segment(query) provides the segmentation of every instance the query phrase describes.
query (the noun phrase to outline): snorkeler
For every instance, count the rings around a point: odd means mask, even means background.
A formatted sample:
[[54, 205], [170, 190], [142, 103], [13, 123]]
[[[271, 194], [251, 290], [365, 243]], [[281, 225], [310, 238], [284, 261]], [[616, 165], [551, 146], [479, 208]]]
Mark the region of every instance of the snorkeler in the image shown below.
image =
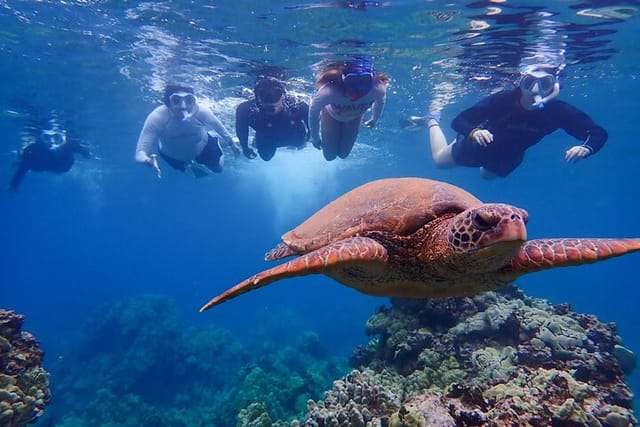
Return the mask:
[[136, 161], [151, 166], [159, 178], [161, 178], [161, 169], [156, 155], [151, 153], [153, 146], [159, 141], [159, 154], [170, 166], [194, 177], [202, 177], [212, 173], [218, 173], [222, 171], [224, 160], [224, 154], [217, 137], [207, 130], [212, 127], [225, 141], [236, 155], [240, 153], [240, 146], [220, 121], [207, 106], [199, 103], [191, 87], [175, 85], [167, 85], [164, 90], [163, 105], [157, 107], [148, 116], [141, 131], [137, 144], [135, 157]]
[[254, 143], [261, 158], [265, 161], [269, 161], [274, 155], [278, 147], [293, 147], [300, 149], [304, 147], [308, 138], [308, 122], [309, 106], [306, 102], [286, 93], [284, 86], [281, 82], [272, 78], [258, 78], [254, 86], [254, 97], [238, 105], [236, 109], [236, 133], [244, 154], [247, 158], [252, 159], [256, 157], [256, 153], [249, 145], [249, 126], [255, 131]]
[[19, 152], [16, 167], [8, 187], [9, 192], [15, 192], [29, 170], [41, 172], [45, 171], [57, 173], [64, 173], [69, 171], [75, 163], [75, 154], [78, 153], [87, 158], [92, 157], [87, 145], [81, 143], [78, 139], [68, 136], [66, 130], [54, 125], [53, 128], [42, 130], [40, 134], [32, 137], [32, 142], [29, 143]]
[[559, 94], [560, 86], [554, 73], [541, 67], [536, 67], [522, 73], [515, 88], [507, 89], [491, 95], [458, 115], [452, 122], [452, 128], [459, 134], [453, 143], [447, 144], [446, 138], [439, 125], [439, 115], [435, 114], [425, 118], [419, 117], [411, 117], [403, 122], [404, 127], [428, 126], [431, 153], [436, 165], [440, 168], [459, 166], [480, 167], [484, 178], [490, 179], [496, 176], [505, 177], [520, 165], [528, 148], [538, 143], [546, 136], [560, 128], [583, 143], [568, 148], [565, 153], [566, 162], [574, 162], [597, 153], [605, 143], [608, 137], [607, 132], [599, 126], [585, 113], [568, 103], [555, 99]]
[[347, 62], [326, 70], [319, 75], [316, 84], [318, 89], [313, 98], [309, 113], [309, 125], [312, 143], [316, 148], [321, 149], [326, 160], [332, 161], [337, 157], [344, 159], [349, 155], [357, 138], [365, 112], [371, 108], [373, 117], [363, 124], [370, 128], [375, 126], [381, 115], [386, 101], [386, 94], [389, 78], [384, 73], [376, 72], [370, 62], [364, 60]]

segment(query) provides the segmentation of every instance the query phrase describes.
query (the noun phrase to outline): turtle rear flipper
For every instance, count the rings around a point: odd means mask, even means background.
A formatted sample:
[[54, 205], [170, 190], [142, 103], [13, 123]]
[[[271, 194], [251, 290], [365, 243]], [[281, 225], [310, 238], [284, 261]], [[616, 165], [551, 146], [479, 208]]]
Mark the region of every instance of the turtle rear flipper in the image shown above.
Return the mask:
[[201, 308], [200, 313], [212, 307], [248, 292], [262, 287], [279, 280], [287, 278], [312, 274], [323, 274], [336, 265], [345, 266], [350, 263], [377, 262], [385, 263], [388, 259], [387, 250], [379, 243], [372, 239], [364, 237], [352, 237], [320, 248], [292, 260], [259, 273], [229, 289], [211, 300]]

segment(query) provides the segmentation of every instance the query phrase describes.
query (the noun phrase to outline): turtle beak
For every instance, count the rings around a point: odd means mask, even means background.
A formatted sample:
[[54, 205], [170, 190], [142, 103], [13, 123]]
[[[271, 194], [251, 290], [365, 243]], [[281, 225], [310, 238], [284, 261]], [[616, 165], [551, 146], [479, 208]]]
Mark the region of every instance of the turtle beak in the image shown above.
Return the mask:
[[518, 241], [523, 242], [527, 240], [526, 220], [528, 216], [525, 210], [524, 215], [515, 213], [515, 212], [508, 218], [504, 218], [497, 226], [505, 241]]
[[[493, 205], [490, 209], [478, 211], [473, 219], [474, 226], [478, 230], [485, 233], [486, 240], [496, 239], [501, 242], [508, 241], [526, 241], [527, 235], [526, 224], [528, 220], [528, 214], [525, 210], [507, 205]], [[480, 238], [478, 241], [481, 247], [484, 239]]]

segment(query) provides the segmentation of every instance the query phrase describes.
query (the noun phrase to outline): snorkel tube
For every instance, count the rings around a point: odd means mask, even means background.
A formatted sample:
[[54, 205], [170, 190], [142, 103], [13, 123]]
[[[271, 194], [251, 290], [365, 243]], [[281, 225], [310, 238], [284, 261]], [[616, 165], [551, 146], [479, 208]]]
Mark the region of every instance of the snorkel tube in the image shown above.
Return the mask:
[[183, 116], [182, 120], [185, 121], [187, 121], [197, 113], [198, 108], [197, 106], [193, 108], [191, 112], [183, 111]]
[[532, 106], [536, 108], [544, 108], [545, 104], [549, 101], [558, 96], [560, 87], [559, 88], [559, 83], [556, 82], [553, 86], [553, 89], [551, 93], [545, 97], [541, 97], [539, 93], [536, 93], [533, 98]]

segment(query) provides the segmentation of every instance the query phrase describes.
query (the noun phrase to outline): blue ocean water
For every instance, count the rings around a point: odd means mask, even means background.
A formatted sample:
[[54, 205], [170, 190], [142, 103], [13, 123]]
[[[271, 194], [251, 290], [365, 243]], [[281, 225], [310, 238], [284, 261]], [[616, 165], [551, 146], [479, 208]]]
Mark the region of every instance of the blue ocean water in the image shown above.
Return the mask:
[[[316, 331], [322, 345], [343, 356], [365, 341], [364, 322], [385, 299], [362, 295], [327, 278], [310, 276], [278, 283], [201, 314], [197, 309], [214, 295], [269, 265], [262, 257], [290, 229], [327, 202], [355, 186], [380, 177], [417, 176], [443, 180], [465, 188], [484, 201], [511, 203], [529, 210], [529, 237], [638, 237], [640, 181], [637, 172], [640, 94], [640, 53], [636, 42], [640, 21], [640, 1], [482, 1], [463, 3], [413, 1], [237, 1], [232, 2], [6, 1], [0, 3], [1, 136], [0, 181], [9, 181], [27, 106], [45, 115], [56, 109], [91, 148], [97, 158], [80, 161], [64, 176], [30, 172], [17, 194], [0, 193], [0, 305], [27, 315], [26, 328], [40, 339], [51, 371], [70, 357], [64, 345], [98, 306], [148, 294], [164, 295], [174, 301], [184, 325], [216, 325], [260, 346], [265, 319], [294, 319], [276, 332]], [[232, 131], [235, 106], [246, 97], [256, 75], [267, 69], [283, 69], [292, 91], [312, 94], [314, 74], [323, 62], [358, 55], [370, 55], [377, 68], [392, 76], [386, 108], [376, 129], [363, 129], [349, 159], [327, 163], [312, 146], [296, 152], [281, 149], [271, 162], [235, 158], [229, 151], [223, 174], [196, 180], [166, 168], [162, 181], [132, 159], [136, 141], [145, 116], [159, 103], [161, 87], [169, 81], [193, 85]], [[449, 123], [458, 112], [513, 80], [520, 66], [543, 60], [563, 67], [561, 98], [584, 110], [610, 133], [608, 143], [598, 155], [571, 166], [564, 161], [564, 151], [576, 141], [559, 130], [528, 151], [524, 163], [509, 178], [485, 181], [472, 169], [437, 170], [429, 156], [425, 132], [407, 132], [397, 124], [407, 115], [424, 114], [431, 103], [442, 106], [442, 123]], [[637, 329], [638, 254], [594, 265], [547, 271], [517, 280], [525, 292], [616, 323], [626, 347], [640, 352], [640, 333]], [[638, 373], [629, 378], [635, 393], [640, 392]]]

